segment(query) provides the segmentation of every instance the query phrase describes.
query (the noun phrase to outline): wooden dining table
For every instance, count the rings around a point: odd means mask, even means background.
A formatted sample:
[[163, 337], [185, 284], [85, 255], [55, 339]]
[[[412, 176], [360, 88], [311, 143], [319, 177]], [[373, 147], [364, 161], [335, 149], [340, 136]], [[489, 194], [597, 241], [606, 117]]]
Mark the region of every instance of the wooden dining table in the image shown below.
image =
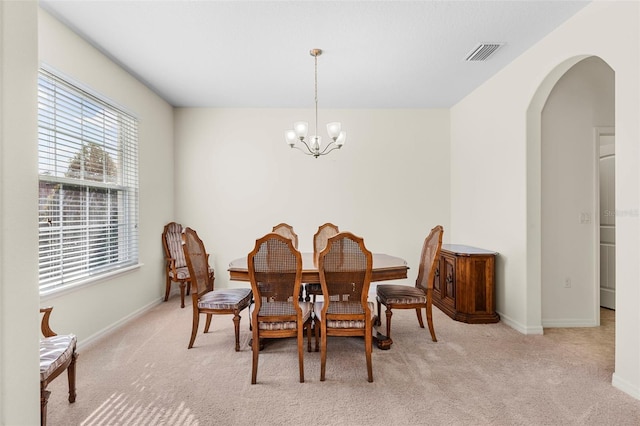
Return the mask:
[[[372, 277], [371, 281], [375, 282], [389, 280], [403, 279], [407, 278], [407, 272], [409, 268], [406, 261], [402, 258], [380, 253], [373, 253]], [[302, 282], [306, 284], [316, 284], [320, 283], [318, 268], [313, 253], [301, 253], [303, 265], [302, 269]], [[228, 270], [232, 281], [250, 281], [248, 271], [247, 256], [235, 259], [230, 262]], [[391, 339], [375, 330], [374, 335], [377, 345], [381, 349], [389, 349], [392, 343]]]
[[[407, 272], [409, 268], [406, 261], [401, 258], [385, 254], [373, 253], [372, 282], [401, 279], [407, 278]], [[319, 272], [315, 261], [313, 253], [301, 253], [303, 263], [302, 282], [307, 283], [320, 283]], [[249, 281], [247, 261], [247, 256], [230, 261], [228, 270], [230, 274], [230, 280], [237, 281]]]

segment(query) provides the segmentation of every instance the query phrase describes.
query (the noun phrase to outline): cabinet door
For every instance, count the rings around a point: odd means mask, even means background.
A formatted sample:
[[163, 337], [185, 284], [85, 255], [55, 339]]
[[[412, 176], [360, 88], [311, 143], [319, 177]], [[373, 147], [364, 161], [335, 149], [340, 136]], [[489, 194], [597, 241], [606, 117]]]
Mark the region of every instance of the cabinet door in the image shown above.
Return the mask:
[[445, 306], [455, 309], [456, 285], [456, 257], [445, 254], [441, 256], [440, 265], [440, 292], [441, 300]]

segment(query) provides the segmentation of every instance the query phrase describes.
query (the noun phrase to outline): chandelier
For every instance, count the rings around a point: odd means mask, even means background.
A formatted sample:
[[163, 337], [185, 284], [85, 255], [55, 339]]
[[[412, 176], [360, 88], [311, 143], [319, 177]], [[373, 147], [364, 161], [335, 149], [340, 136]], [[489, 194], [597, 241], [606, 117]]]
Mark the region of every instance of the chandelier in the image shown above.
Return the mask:
[[298, 121], [293, 124], [293, 129], [285, 131], [285, 138], [288, 145], [292, 148], [296, 148], [307, 155], [311, 155], [317, 158], [322, 155], [325, 155], [336, 149], [340, 149], [344, 145], [346, 138], [346, 132], [341, 130], [341, 122], [332, 122], [327, 124], [327, 132], [330, 139], [329, 143], [322, 147], [321, 138], [318, 134], [317, 126], [318, 118], [317, 74], [317, 59], [322, 53], [322, 49], [312, 49], [309, 54], [314, 57], [315, 67], [315, 134], [307, 138], [309, 124], [306, 122]]

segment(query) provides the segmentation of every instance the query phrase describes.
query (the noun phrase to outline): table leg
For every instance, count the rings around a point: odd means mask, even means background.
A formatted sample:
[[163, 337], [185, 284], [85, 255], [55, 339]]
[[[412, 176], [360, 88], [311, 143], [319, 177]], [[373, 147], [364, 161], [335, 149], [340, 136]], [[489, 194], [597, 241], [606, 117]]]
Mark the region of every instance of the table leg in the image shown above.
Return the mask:
[[[391, 338], [381, 333], [374, 327], [372, 327], [373, 341], [377, 346], [380, 350], [386, 350], [390, 349], [393, 342]], [[379, 324], [378, 318], [376, 317], [372, 323], [380, 325]]]

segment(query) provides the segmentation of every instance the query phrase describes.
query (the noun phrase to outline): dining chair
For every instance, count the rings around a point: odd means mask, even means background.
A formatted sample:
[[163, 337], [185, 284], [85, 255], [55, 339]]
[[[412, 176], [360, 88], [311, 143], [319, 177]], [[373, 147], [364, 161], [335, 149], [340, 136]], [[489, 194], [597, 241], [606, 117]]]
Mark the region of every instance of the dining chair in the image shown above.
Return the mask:
[[46, 425], [47, 419], [47, 406], [49, 397], [51, 392], [47, 390], [47, 386], [57, 377], [66, 370], [67, 374], [69, 392], [68, 393], [68, 401], [73, 404], [76, 399], [76, 360], [78, 356], [76, 349], [77, 337], [73, 334], [59, 335], [52, 330], [49, 322], [53, 307], [40, 308], [40, 313], [43, 314], [41, 322], [41, 331], [43, 336], [40, 340], [40, 391], [41, 413], [41, 426]]
[[378, 285], [376, 289], [377, 309], [378, 314], [377, 319], [379, 324], [381, 317], [381, 304], [386, 305], [386, 336], [391, 340], [391, 327], [392, 309], [415, 309], [420, 327], [424, 328], [421, 309], [425, 307], [428, 326], [433, 342], [437, 342], [432, 316], [432, 296], [435, 272], [438, 266], [443, 234], [443, 227], [439, 225], [431, 230], [428, 236], [424, 240], [415, 287], [403, 285], [386, 284]]
[[314, 262], [317, 266], [318, 254], [326, 247], [328, 239], [333, 236], [339, 233], [339, 229], [338, 226], [331, 223], [326, 223], [320, 226], [319, 225], [317, 232], [313, 235], [314, 253]]
[[252, 350], [253, 354], [251, 383], [256, 384], [261, 339], [297, 337], [299, 373], [299, 381], [304, 383], [304, 368], [303, 331], [307, 331], [307, 350], [311, 352], [311, 321], [312, 303], [299, 300], [301, 288], [302, 268], [302, 258], [300, 253], [294, 246], [292, 240], [277, 233], [270, 233], [257, 240], [254, 248], [248, 255], [247, 261], [249, 276], [254, 297], [250, 310], [252, 325]]
[[[318, 263], [318, 255], [326, 246], [328, 238], [339, 233], [339, 227], [331, 223], [325, 223], [319, 227], [313, 238], [314, 252], [313, 257], [315, 267]], [[309, 283], [305, 285], [307, 300], [311, 300], [311, 296], [313, 296], [312, 300], [315, 304], [317, 294], [321, 296], [322, 292], [321, 285], [318, 283]]]
[[[164, 251], [165, 263], [165, 275], [166, 281], [164, 302], [168, 301], [171, 288], [171, 283], [175, 282], [179, 284], [181, 299], [181, 308], [185, 308], [185, 294], [190, 295], [190, 277], [186, 262], [182, 244], [182, 236], [183, 226], [175, 222], [169, 222], [164, 228], [162, 235], [162, 242]], [[214, 275], [214, 271], [212, 267], [209, 270], [213, 280]]]
[[206, 314], [204, 333], [209, 332], [213, 314], [234, 314], [235, 352], [239, 351], [240, 312], [249, 306], [252, 298], [251, 288], [214, 289], [214, 277], [209, 273], [208, 256], [202, 241], [194, 230], [187, 227], [183, 234], [184, 252], [191, 279], [191, 291], [193, 310], [192, 332], [188, 348], [192, 348], [195, 341], [198, 329], [200, 314]]
[[294, 248], [297, 250], [298, 248], [298, 236], [294, 231], [292, 226], [286, 223], [281, 223], [276, 225], [272, 228], [272, 232], [276, 233], [292, 240]]
[[[327, 336], [364, 336], [365, 355], [369, 382], [373, 382], [372, 363], [372, 323], [375, 319], [373, 303], [367, 301], [372, 271], [372, 253], [366, 249], [363, 239], [348, 232], [342, 232], [328, 239], [326, 247], [319, 255], [318, 262], [319, 275], [324, 299], [314, 304], [315, 321], [319, 322], [321, 339], [321, 381], [325, 380], [327, 349]], [[316, 326], [316, 340], [318, 335]]]

